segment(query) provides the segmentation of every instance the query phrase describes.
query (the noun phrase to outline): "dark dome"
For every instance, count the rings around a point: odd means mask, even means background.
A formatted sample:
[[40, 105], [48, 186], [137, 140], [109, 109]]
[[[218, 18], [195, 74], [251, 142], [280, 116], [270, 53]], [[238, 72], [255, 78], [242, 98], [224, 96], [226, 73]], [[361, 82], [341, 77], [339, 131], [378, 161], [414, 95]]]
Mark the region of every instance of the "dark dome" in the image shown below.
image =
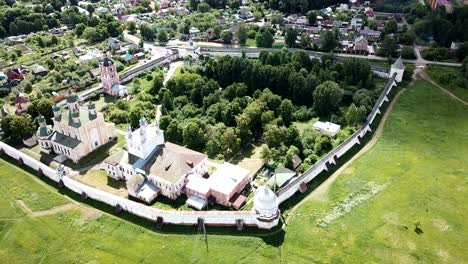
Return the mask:
[[104, 58], [103, 65], [103, 66], [107, 67], [112, 65], [114, 64], [112, 60], [108, 58]]

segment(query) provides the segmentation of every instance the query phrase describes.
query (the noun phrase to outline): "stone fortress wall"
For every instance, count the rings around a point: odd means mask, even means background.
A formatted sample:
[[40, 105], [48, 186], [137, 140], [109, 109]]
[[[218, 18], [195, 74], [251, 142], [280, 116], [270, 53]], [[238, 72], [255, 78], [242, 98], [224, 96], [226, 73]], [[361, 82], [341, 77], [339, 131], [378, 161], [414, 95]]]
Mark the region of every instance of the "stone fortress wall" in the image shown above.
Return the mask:
[[286, 200], [299, 190], [302, 184], [307, 184], [323, 171], [328, 171], [327, 165], [336, 165], [336, 160], [342, 156], [354, 146], [357, 144], [360, 145], [360, 140], [368, 133], [372, 133], [371, 126], [374, 121], [376, 116], [381, 113], [380, 109], [385, 102], [389, 101], [388, 95], [396, 85], [395, 79], [398, 75], [394, 73], [387, 83], [379, 98], [375, 104], [371, 112], [368, 116], [364, 125], [343, 142], [301, 175], [278, 191], [277, 193], [280, 203]]
[[[184, 211], [162, 210], [150, 207], [98, 189], [88, 186], [60, 173], [55, 170], [12, 147], [3, 142], [0, 142], [0, 152], [5, 154], [18, 161], [18, 164], [28, 166], [39, 174], [47, 177], [59, 185], [67, 188], [78, 194], [83, 198], [87, 198], [95, 200], [116, 208], [117, 211], [122, 210], [135, 215], [162, 225], [164, 223], [179, 225], [205, 225], [236, 226], [240, 229], [244, 226], [256, 226], [260, 228], [269, 229], [277, 225], [279, 216], [272, 220], [270, 215], [266, 220], [256, 211]], [[387, 96], [396, 85], [395, 79], [397, 75], [395, 72], [389, 80], [364, 125], [349, 138], [333, 150], [308, 170], [277, 192], [278, 199], [272, 203], [278, 204], [286, 200], [292, 196], [300, 189], [301, 185], [306, 184], [312, 180], [322, 172], [328, 170], [327, 165], [336, 164], [336, 160], [342, 156], [350, 149], [357, 144], [360, 144], [360, 140], [368, 133], [371, 132], [371, 126], [377, 115], [381, 113], [380, 109], [384, 103], [389, 100]]]

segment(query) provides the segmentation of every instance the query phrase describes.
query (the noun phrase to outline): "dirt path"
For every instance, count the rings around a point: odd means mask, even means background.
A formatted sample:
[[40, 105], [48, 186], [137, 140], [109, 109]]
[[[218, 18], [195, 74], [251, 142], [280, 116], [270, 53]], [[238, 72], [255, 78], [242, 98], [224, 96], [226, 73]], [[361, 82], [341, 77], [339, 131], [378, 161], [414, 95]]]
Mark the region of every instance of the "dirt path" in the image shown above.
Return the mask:
[[101, 212], [96, 209], [86, 208], [83, 207], [73, 203], [70, 203], [63, 205], [51, 208], [51, 209], [40, 211], [33, 211], [21, 200], [16, 200], [16, 201], [24, 212], [25, 212], [31, 217], [39, 217], [57, 214], [58, 213], [70, 210], [77, 210], [81, 211], [82, 215], [82, 219], [83, 218], [87, 220], [93, 220], [99, 218], [102, 214]]
[[421, 78], [425, 80], [430, 82], [432, 84], [440, 89], [445, 93], [454, 99], [462, 103], [463, 104], [468, 106], [468, 102], [465, 101], [441, 86], [434, 81], [429, 77], [425, 71], [422, 71], [420, 74]]
[[342, 173], [348, 168], [350, 164], [373, 148], [383, 133], [383, 129], [389, 115], [392, 111], [394, 106], [403, 92], [406, 91], [406, 87], [397, 93], [385, 112], [379, 125], [372, 137], [372, 138], [361, 150], [342, 166], [337, 170], [326, 180], [310, 194], [292, 208], [287, 217], [285, 221], [287, 225], [294, 212], [298, 208], [304, 203], [310, 200], [322, 201], [326, 201], [328, 198], [328, 191], [333, 182], [337, 179], [338, 176]]

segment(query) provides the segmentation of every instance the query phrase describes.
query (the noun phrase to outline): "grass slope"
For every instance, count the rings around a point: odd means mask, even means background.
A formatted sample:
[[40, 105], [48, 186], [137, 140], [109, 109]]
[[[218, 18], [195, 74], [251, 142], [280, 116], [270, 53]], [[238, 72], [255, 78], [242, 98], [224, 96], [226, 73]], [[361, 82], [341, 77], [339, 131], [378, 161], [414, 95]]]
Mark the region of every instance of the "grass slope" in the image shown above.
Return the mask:
[[[468, 165], [467, 161], [468, 153], [468, 109], [446, 96], [439, 90], [426, 82], [420, 81], [402, 95], [390, 116], [382, 137], [373, 149], [353, 163], [336, 181], [331, 187], [325, 199], [308, 201], [296, 211], [287, 229], [283, 253], [289, 262], [303, 262], [309, 259], [325, 263], [356, 263], [364, 261], [374, 263], [412, 263], [416, 262], [435, 263], [467, 263], [468, 255], [464, 246], [467, 241], [468, 212], [465, 205], [468, 201]], [[318, 227], [317, 222], [328, 218], [339, 217], [324, 228]], [[347, 213], [347, 207], [353, 208]], [[381, 188], [380, 192], [371, 194]]]
[[459, 67], [453, 67], [434, 65], [430, 65], [426, 71], [430, 78], [438, 84], [442, 86], [458, 97], [465, 101], [468, 101], [468, 87], [461, 87], [457, 82], [456, 77], [461, 75]]
[[[332, 184], [325, 198], [318, 200], [307, 200], [294, 214], [285, 231], [270, 237], [251, 237], [235, 231], [223, 231], [224, 235], [212, 234], [224, 229], [208, 228], [207, 245], [203, 236], [196, 234], [196, 230], [190, 229], [183, 234], [171, 233], [160, 234], [121, 219], [105, 214], [96, 220], [87, 220], [77, 211], [68, 211], [49, 216], [33, 218], [25, 215], [15, 203], [15, 199], [21, 198], [35, 210], [42, 210], [66, 202], [55, 192], [35, 182], [29, 174], [1, 161], [0, 166], [0, 185], [2, 189], [0, 204], [0, 257], [5, 263], [62, 263], [67, 262], [122, 263], [236, 263], [314, 263], [409, 263], [414, 262], [437, 263], [466, 263], [468, 258], [464, 245], [468, 236], [466, 229], [468, 216], [466, 208], [468, 165], [466, 161], [468, 150], [467, 134], [468, 128], [468, 108], [460, 105], [426, 82], [417, 82], [415, 86], [403, 94], [391, 115], [385, 128], [383, 136], [374, 148], [355, 162]], [[30, 192], [39, 194], [44, 205], [36, 206], [27, 199]], [[319, 220], [328, 220], [326, 227], [317, 227]]]

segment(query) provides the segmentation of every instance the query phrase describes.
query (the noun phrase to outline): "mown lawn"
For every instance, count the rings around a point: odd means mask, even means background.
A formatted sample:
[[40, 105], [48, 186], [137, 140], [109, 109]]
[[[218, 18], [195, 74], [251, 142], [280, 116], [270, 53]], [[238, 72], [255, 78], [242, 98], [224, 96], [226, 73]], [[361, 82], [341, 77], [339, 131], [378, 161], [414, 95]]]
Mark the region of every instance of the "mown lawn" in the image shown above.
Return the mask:
[[12, 165], [1, 159], [0, 160], [0, 218], [8, 218], [12, 209], [17, 207], [16, 200], [22, 200], [32, 211], [40, 210], [44, 210], [67, 203], [67, 201], [51, 188], [47, 188], [45, 183], [41, 182], [40, 180], [36, 181], [31, 177], [37, 177], [25, 172], [20, 168]]
[[[249, 231], [237, 232], [232, 229], [207, 227], [207, 241], [193, 229], [164, 227], [166, 233], [162, 234], [104, 213], [98, 220], [85, 220], [78, 211], [70, 211], [40, 218], [32, 218], [25, 216], [13, 201], [34, 190], [49, 203], [57, 193], [34, 182], [31, 175], [2, 162], [0, 177], [2, 192], [0, 202], [0, 259], [6, 263], [72, 263], [76, 262], [113, 263], [281, 263], [463, 263], [468, 261], [466, 250], [468, 217], [467, 209], [468, 141], [468, 109], [425, 82], [418, 82], [415, 87], [405, 92], [391, 114], [382, 137], [374, 148], [353, 163], [331, 186], [324, 198], [307, 200], [295, 212], [284, 231], [269, 237], [257, 237], [245, 235]], [[21, 188], [10, 196], [9, 189]]]

